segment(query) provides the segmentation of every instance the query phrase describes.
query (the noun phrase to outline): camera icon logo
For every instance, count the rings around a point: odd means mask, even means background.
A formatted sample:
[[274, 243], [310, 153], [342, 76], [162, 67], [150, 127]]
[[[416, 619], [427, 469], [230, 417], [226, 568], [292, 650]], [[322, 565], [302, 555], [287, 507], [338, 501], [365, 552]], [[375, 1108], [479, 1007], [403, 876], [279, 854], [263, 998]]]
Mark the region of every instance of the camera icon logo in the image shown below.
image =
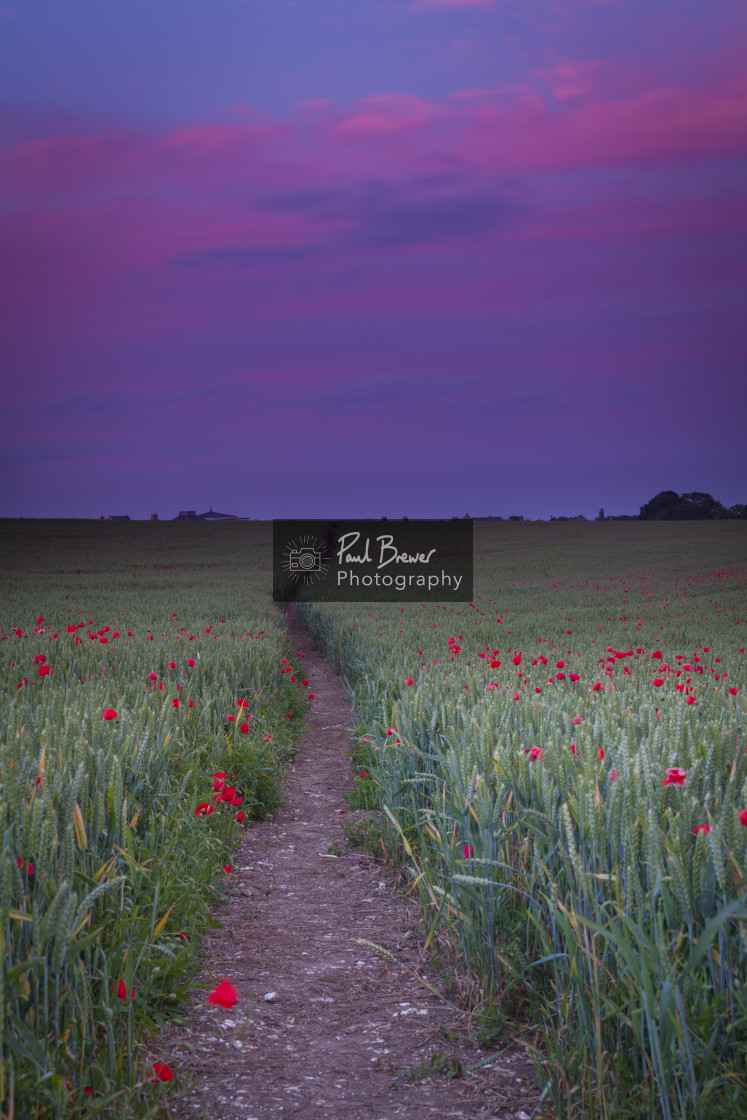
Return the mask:
[[299, 540], [288, 541], [283, 552], [283, 567], [289, 580], [306, 584], [310, 584], [322, 579], [328, 568], [324, 544], [314, 537], [304, 537]]
[[288, 567], [291, 572], [300, 572], [304, 573], [321, 572], [323, 569], [323, 556], [321, 550], [310, 546], [302, 546], [296, 549], [289, 549], [288, 560]]

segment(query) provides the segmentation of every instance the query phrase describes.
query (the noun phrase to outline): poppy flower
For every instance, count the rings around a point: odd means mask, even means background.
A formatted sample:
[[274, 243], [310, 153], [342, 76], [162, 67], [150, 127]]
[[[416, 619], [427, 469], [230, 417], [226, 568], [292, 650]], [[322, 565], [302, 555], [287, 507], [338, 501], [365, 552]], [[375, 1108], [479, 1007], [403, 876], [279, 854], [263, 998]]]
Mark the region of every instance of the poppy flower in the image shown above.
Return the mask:
[[237, 701], [237, 706], [241, 708], [247, 708], [250, 706], [247, 700], [242, 698]]
[[613, 767], [610, 773], [610, 781], [613, 782], [616, 780], [616, 769], [614, 768]]
[[572, 722], [574, 725], [580, 725], [583, 721], [582, 717], [579, 715], [577, 715], [573, 717]]
[[241, 733], [245, 735], [249, 733], [249, 726], [248, 722], [243, 722], [240, 726]]
[[[28, 875], [34, 875], [34, 869], [33, 865], [29, 862], [26, 868]], [[19, 870], [23, 870], [23, 861], [21, 857], [18, 857], [17, 864]]]
[[270, 734], [268, 732], [264, 737], [264, 741], [266, 742], [270, 742], [272, 738]]
[[600, 682], [596, 682], [593, 687], [593, 691], [597, 692], [601, 690], [603, 686]]
[[556, 679], [560, 681], [564, 680], [565, 678], [565, 674], [561, 672], [560, 672], [556, 674]]
[[558, 660], [556, 663], [556, 667], [560, 669], [564, 668], [565, 664], [564, 660]]
[[573, 673], [569, 673], [568, 676], [571, 682], [577, 682], [580, 680], [580, 676], [577, 674]]
[[513, 656], [512, 660], [515, 666], [520, 665], [522, 660], [522, 653], [518, 653]]
[[499, 660], [491, 660], [490, 664], [491, 668], [497, 668], [501, 666], [501, 661]]
[[[311, 693], [309, 693], [307, 697], [308, 700], [314, 700], [315, 698], [315, 694]], [[413, 684], [415, 682], [411, 679], [408, 679], [405, 683]]]
[[185, 932], [178, 932], [174, 934], [176, 938], [185, 942], [189, 942], [189, 935]]
[[474, 857], [474, 849], [473, 844], [467, 843], [463, 845], [462, 854], [462, 858], [466, 860]]
[[604, 760], [605, 755], [605, 751], [603, 747], [600, 747], [597, 752], [597, 756], [600, 761]]
[[676, 767], [674, 768], [669, 768], [665, 771], [666, 775], [662, 782], [663, 785], [675, 784], [684, 786], [687, 772], [683, 769]]
[[156, 681], [157, 679], [157, 674], [154, 672], [152, 672], [148, 674], [148, 679], [152, 681]]
[[172, 705], [175, 709], [179, 707], [181, 702], [178, 698], [174, 698], [173, 700], [172, 698]]
[[414, 685], [414, 681], [412, 678], [408, 678], [404, 681], [405, 685], [411, 686]]
[[536, 760], [538, 758], [543, 759], [543, 752], [541, 748], [537, 747], [533, 747], [530, 752], [530, 757], [532, 761]]
[[49, 675], [51, 671], [49, 665], [40, 665], [38, 672], [38, 676], [43, 677]]
[[210, 803], [205, 802], [197, 805], [194, 811], [196, 815], [204, 816], [213, 813], [214, 808]]
[[187, 661], [188, 666], [190, 667], [194, 667], [195, 663], [195, 659], [191, 658], [190, 657]]
[[231, 874], [232, 872], [232, 868], [230, 864], [225, 863], [221, 865], [223, 869], [226, 874]]
[[735, 687], [731, 687], [728, 691], [730, 695], [735, 696], [738, 694], [738, 689]]
[[234, 722], [235, 720], [235, 716], [231, 714], [226, 717], [227, 718], [227, 722]]
[[739, 818], [740, 822], [743, 826], [747, 826], [747, 809], [743, 809], [745, 810], [740, 811]]
[[233, 1007], [238, 1001], [238, 995], [236, 990], [232, 983], [227, 979], [222, 979], [207, 997], [207, 1001], [227, 1009]]
[[666, 682], [661, 678], [654, 678], [653, 683], [654, 687], [658, 687], [662, 686]]
[[[120, 979], [117, 986], [116, 993], [116, 998], [126, 1001], [128, 1000], [126, 985], [124, 979]], [[134, 1001], [134, 994], [135, 990], [133, 985], [130, 994], [129, 999]]]
[[46, 655], [42, 654], [38, 654], [33, 658], [34, 664], [42, 664], [47, 661]]
[[112, 708], [108, 708], [103, 710], [102, 714], [102, 718], [106, 721], [113, 720], [117, 719], [118, 714], [116, 710]]
[[687, 704], [693, 704], [696, 702], [696, 698], [694, 696], [690, 695], [691, 696], [687, 696], [686, 701]]
[[173, 1079], [173, 1071], [167, 1064], [158, 1062], [152, 1066], [152, 1072], [148, 1074], [148, 1081], [154, 1081], [159, 1080], [165, 1082], [167, 1082]]
[[702, 824], [695, 827], [693, 831], [696, 835], [700, 834], [707, 835], [711, 830], [710, 825], [706, 824]]
[[236, 819], [238, 823], [242, 823], [245, 819], [246, 818], [246, 814], [242, 811], [237, 813], [236, 818]]

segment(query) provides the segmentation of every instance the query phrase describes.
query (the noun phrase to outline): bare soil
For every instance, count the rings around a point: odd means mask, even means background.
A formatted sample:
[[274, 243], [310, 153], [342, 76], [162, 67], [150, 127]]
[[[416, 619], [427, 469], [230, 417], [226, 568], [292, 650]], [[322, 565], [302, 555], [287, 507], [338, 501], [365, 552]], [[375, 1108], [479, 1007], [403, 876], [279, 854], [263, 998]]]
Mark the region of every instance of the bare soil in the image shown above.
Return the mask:
[[[528, 1120], [538, 1099], [533, 1068], [520, 1044], [507, 1045], [496, 1062], [469, 1073], [465, 1070], [490, 1055], [470, 1038], [469, 1018], [438, 998], [412, 972], [443, 992], [430, 970], [414, 899], [404, 897], [388, 866], [356, 847], [348, 851], [339, 821], [360, 815], [348, 809], [343, 795], [355, 782], [349, 763], [351, 708], [339, 680], [290, 610], [289, 629], [315, 696], [287, 787], [287, 806], [275, 820], [249, 829], [237, 854], [225, 905], [215, 916], [223, 923], [206, 938], [198, 982], [210, 988], [225, 976], [236, 986], [240, 1001], [229, 1011], [206, 1003], [206, 988], [195, 989], [188, 1028], [170, 1026], [159, 1038], [158, 1059], [172, 1064], [183, 1087], [171, 1097], [171, 1115], [228, 1120], [267, 1120], [291, 1116], [307, 1120], [463, 1117], [479, 1120]], [[387, 962], [356, 939], [371, 941], [391, 951], [398, 963]], [[459, 1078], [448, 1078], [458, 1060], [465, 1072]], [[428, 1074], [433, 1062], [447, 1071]], [[336, 841], [341, 855], [329, 853]]]

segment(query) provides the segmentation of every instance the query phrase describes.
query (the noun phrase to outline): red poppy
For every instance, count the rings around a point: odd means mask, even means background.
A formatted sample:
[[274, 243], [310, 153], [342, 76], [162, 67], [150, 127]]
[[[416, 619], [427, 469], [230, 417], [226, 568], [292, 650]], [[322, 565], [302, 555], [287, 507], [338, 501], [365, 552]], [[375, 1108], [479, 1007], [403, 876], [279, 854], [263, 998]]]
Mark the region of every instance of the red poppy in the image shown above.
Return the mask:
[[33, 660], [35, 664], [42, 664], [47, 661], [46, 655], [42, 654], [37, 654]]
[[472, 844], [468, 843], [463, 845], [462, 854], [462, 858], [465, 860], [470, 859], [474, 857], [474, 848]]
[[564, 668], [565, 664], [564, 660], [558, 660], [556, 663], [556, 667], [560, 669]]
[[512, 660], [515, 666], [520, 665], [522, 660], [522, 653], [518, 653], [513, 656]]
[[739, 818], [740, 822], [743, 826], [747, 826], [747, 809], [743, 809], [745, 810], [740, 811]]
[[596, 682], [593, 687], [593, 690], [597, 692], [601, 690], [603, 686], [600, 682]]
[[249, 726], [248, 722], [243, 722], [240, 726], [241, 733], [245, 735], [249, 733]]
[[249, 708], [249, 702], [245, 699], [238, 699], [237, 706], [241, 708]]
[[661, 678], [656, 678], [653, 680], [653, 684], [656, 688], [661, 686], [665, 683], [663, 679]]
[[[33, 865], [29, 862], [26, 868], [28, 875], [34, 875], [34, 869]], [[21, 857], [18, 857], [17, 864], [19, 870], [23, 870], [23, 861]]]
[[232, 872], [232, 868], [230, 864], [225, 863], [221, 866], [226, 874], [231, 874]]
[[232, 722], [235, 721], [235, 716], [231, 714], [226, 717], [228, 722]]
[[179, 707], [181, 702], [178, 698], [174, 698], [173, 700], [172, 698], [172, 705], [175, 709]]
[[118, 714], [116, 710], [112, 708], [108, 708], [103, 710], [102, 714], [102, 718], [106, 721], [113, 720], [117, 719]]
[[603, 747], [600, 747], [597, 752], [597, 756], [600, 761], [604, 759], [605, 755], [605, 751]]
[[695, 827], [693, 831], [696, 835], [700, 834], [707, 835], [711, 830], [710, 825], [706, 824], [702, 824]]
[[244, 821], [246, 816], [245, 812], [241, 812], [237, 813], [236, 818], [237, 822], [240, 823]]
[[735, 687], [731, 687], [728, 691], [730, 695], [735, 696], [738, 694], [738, 689]]
[[43, 677], [49, 675], [51, 671], [49, 665], [40, 665], [38, 672], [38, 676]]
[[152, 681], [156, 681], [157, 679], [157, 674], [154, 672], [152, 672], [148, 674], [148, 679]]
[[233, 1007], [238, 1001], [238, 995], [236, 989], [228, 979], [224, 979], [219, 982], [211, 993], [207, 997], [207, 1001], [227, 1009]]
[[197, 805], [195, 809], [195, 815], [199, 815], [203, 816], [211, 814], [214, 810], [214, 808], [210, 803], [205, 802]]
[[490, 664], [491, 668], [496, 668], [501, 666], [501, 664], [500, 660], [491, 660]]
[[572, 682], [576, 682], [580, 680], [580, 676], [578, 674], [572, 673], [567, 674], [569, 678]]
[[[117, 998], [126, 1001], [128, 1000], [126, 985], [124, 979], [120, 979], [117, 986], [116, 993]], [[130, 1000], [134, 1000], [134, 994], [135, 990], [133, 985], [129, 998]]]
[[652, 653], [652, 659], [657, 659], [662, 660], [663, 654], [662, 656], [662, 651], [658, 650], [657, 650]]
[[[411, 686], [414, 685], [414, 681], [412, 678], [408, 678], [404, 681], [405, 685]], [[312, 698], [314, 697], [309, 697]]]
[[195, 663], [195, 659], [191, 658], [190, 657], [187, 661], [188, 666], [193, 667], [194, 667]]
[[694, 696], [690, 695], [691, 696], [687, 696], [686, 701], [687, 704], [693, 704], [696, 702], [696, 698]]
[[530, 753], [530, 757], [532, 761], [536, 760], [537, 758], [542, 759], [543, 757], [543, 752], [541, 748], [537, 747], [532, 747]]
[[158, 1062], [152, 1066], [152, 1073], [148, 1073], [148, 1081], [154, 1081], [159, 1080], [165, 1082], [167, 1082], [173, 1079], [173, 1071], [167, 1064]]
[[614, 768], [613, 767], [610, 773], [610, 781], [615, 781], [616, 779], [616, 769]]
[[666, 776], [663, 780], [662, 784], [667, 785], [671, 784], [684, 785], [687, 772], [683, 769], [676, 767], [674, 768], [668, 768], [666, 771]]

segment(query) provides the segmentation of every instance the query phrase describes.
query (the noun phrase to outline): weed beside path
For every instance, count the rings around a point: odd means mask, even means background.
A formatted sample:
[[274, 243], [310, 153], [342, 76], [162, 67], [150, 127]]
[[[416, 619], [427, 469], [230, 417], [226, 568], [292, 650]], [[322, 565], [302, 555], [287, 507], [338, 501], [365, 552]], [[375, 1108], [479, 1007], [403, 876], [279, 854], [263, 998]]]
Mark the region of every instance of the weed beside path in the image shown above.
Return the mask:
[[[352, 714], [338, 678], [290, 614], [289, 630], [296, 652], [303, 656], [314, 699], [287, 789], [287, 806], [275, 820], [249, 829], [234, 862], [235, 874], [219, 917], [222, 925], [206, 938], [201, 988], [195, 991], [188, 1029], [170, 1027], [159, 1039], [159, 1054], [168, 1058], [183, 1086], [171, 1102], [171, 1114], [264, 1120], [280, 1116], [319, 1120], [334, 1116], [363, 1120], [393, 1117], [469, 1117], [475, 1120], [527, 1120], [537, 1100], [531, 1064], [521, 1046], [508, 1046], [496, 1061], [472, 1072], [465, 1072], [490, 1054], [470, 1041], [467, 1020], [412, 975], [434, 984], [418, 936], [419, 927], [414, 900], [401, 898], [384, 865], [360, 847], [348, 850], [339, 823], [359, 815], [348, 808], [344, 793], [354, 785], [347, 755]], [[238, 991], [238, 1003], [229, 1011], [206, 1002], [207, 992], [227, 977]], [[359, 943], [361, 939], [383, 947], [395, 957], [392, 963]]]

